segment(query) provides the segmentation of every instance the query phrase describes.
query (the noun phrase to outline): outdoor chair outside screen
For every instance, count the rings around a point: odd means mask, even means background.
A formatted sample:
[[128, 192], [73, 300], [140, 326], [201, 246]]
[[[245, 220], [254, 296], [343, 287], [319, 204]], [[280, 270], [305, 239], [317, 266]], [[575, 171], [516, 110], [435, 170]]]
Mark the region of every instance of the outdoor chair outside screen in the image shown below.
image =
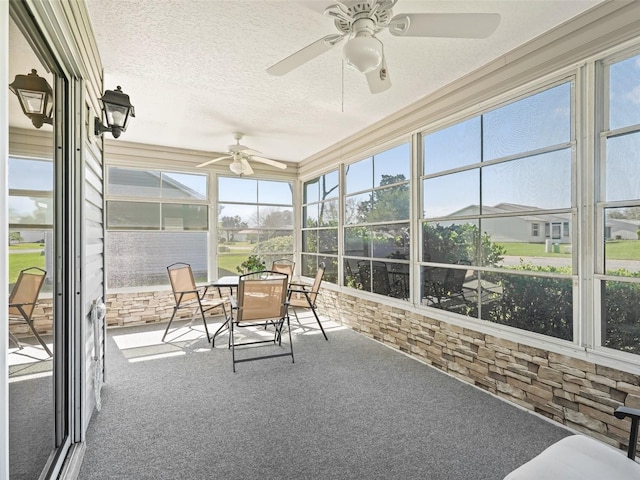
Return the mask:
[[[49, 356], [53, 356], [51, 351], [38, 333], [34, 325], [32, 317], [38, 298], [46, 276], [46, 271], [37, 267], [31, 267], [21, 271], [9, 297], [9, 307], [8, 312], [10, 322], [12, 317], [20, 319], [26, 322], [29, 328]], [[15, 336], [10, 333], [10, 338], [16, 343], [19, 348], [23, 348], [21, 344]]]

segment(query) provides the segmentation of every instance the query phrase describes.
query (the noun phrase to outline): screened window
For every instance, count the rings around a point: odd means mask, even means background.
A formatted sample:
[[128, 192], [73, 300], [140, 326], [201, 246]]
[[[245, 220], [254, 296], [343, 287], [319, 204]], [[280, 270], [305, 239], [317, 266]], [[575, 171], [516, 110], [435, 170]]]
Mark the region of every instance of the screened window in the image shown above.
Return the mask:
[[602, 224], [602, 234], [600, 248], [602, 262], [598, 265], [602, 309], [599, 345], [624, 352], [640, 354], [640, 320], [637, 314], [640, 291], [640, 164], [637, 159], [640, 148], [640, 110], [638, 106], [638, 92], [640, 88], [640, 54], [625, 59], [602, 63], [602, 67], [608, 89], [603, 96], [608, 117], [602, 119], [603, 127], [601, 139], [604, 143], [601, 182], [600, 190], [604, 197], [600, 203], [600, 217]]
[[106, 263], [108, 288], [124, 288], [163, 285], [168, 284], [166, 266], [176, 262], [190, 263], [197, 281], [207, 281], [208, 235], [209, 226], [208, 217], [207, 176], [203, 175], [116, 167], [112, 166], [107, 168], [106, 189]]
[[345, 173], [344, 228], [344, 279], [347, 286], [387, 296], [405, 299], [410, 299], [410, 222], [410, 144], [402, 144], [398, 146], [347, 166]]
[[274, 260], [284, 258], [293, 259], [293, 234], [294, 218], [292, 186], [289, 182], [272, 181], [232, 177], [220, 177], [218, 183], [218, 276], [235, 275], [244, 272], [242, 265], [250, 255], [255, 255], [269, 267]]
[[21, 270], [30, 267], [39, 267], [48, 272], [42, 291], [50, 292], [52, 288], [53, 268], [53, 238], [54, 202], [53, 198], [54, 182], [53, 162], [49, 160], [26, 158], [8, 157], [8, 183], [9, 195], [8, 199], [9, 249], [9, 285], [13, 286]]
[[121, 229], [128, 230], [208, 231], [207, 181], [206, 175], [183, 174], [179, 173], [109, 167], [107, 189], [107, 228], [111, 230]]
[[325, 266], [324, 280], [334, 283], [338, 283], [338, 236], [339, 214], [339, 174], [337, 169], [304, 183], [303, 188], [302, 219], [302, 257], [301, 274], [307, 276], [314, 276], [319, 264], [324, 262]]
[[573, 216], [572, 189], [573, 83], [565, 82], [438, 131], [423, 135], [423, 163], [422, 190], [423, 206], [421, 240], [421, 297], [422, 304], [464, 315], [569, 340], [573, 339], [572, 256], [570, 228]]
[[9, 226], [14, 227], [20, 227], [28, 225], [34, 228], [38, 227], [53, 227], [53, 163], [48, 160], [44, 160], [10, 157], [8, 165], [9, 211]]

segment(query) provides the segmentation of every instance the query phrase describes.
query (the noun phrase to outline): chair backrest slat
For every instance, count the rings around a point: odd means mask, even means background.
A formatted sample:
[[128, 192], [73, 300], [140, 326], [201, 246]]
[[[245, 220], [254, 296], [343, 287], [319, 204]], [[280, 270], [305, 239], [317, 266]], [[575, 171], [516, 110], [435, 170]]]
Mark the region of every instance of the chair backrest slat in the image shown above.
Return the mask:
[[312, 293], [308, 294], [312, 304], [315, 304], [316, 300], [322, 281], [325, 269], [325, 263], [320, 263], [317, 270], [312, 287]]
[[21, 271], [17, 280], [11, 292], [9, 299], [9, 315], [22, 315], [17, 306], [10, 305], [20, 305], [26, 315], [30, 318], [35, 307], [38, 297], [46, 276], [46, 271], [36, 267], [32, 267]]
[[295, 262], [288, 259], [280, 259], [278, 260], [274, 260], [271, 267], [271, 271], [276, 272], [283, 273], [288, 275], [288, 282], [291, 282], [294, 272], [295, 266]]
[[284, 273], [268, 271], [268, 272], [251, 273], [240, 277], [238, 288], [238, 309], [236, 322], [249, 322], [281, 318], [286, 314], [286, 302], [288, 277]]
[[[168, 273], [176, 304], [192, 300], [197, 298], [196, 286], [192, 270], [190, 264], [180, 263], [176, 263], [167, 267]], [[186, 291], [193, 291], [190, 293], [182, 294], [179, 292], [184, 292]]]

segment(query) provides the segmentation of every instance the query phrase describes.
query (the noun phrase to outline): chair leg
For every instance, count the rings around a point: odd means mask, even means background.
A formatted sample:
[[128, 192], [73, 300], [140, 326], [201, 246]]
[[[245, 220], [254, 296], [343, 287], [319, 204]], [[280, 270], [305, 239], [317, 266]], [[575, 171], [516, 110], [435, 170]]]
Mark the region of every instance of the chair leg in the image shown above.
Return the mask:
[[325, 339], [326, 340], [328, 341], [328, 339], [323, 327], [321, 323], [317, 314], [314, 306], [311, 306], [311, 309], [320, 328]]
[[211, 343], [211, 338], [209, 334], [207, 325], [205, 317], [203, 308], [199, 298], [198, 297], [199, 308], [207, 337], [208, 342]]
[[295, 363], [294, 359], [293, 348], [293, 344], [291, 334], [290, 322], [289, 317], [287, 314], [286, 319], [288, 332], [289, 338], [291, 355], [292, 359], [292, 363]]
[[38, 341], [47, 353], [50, 356], [54, 356], [44, 341], [37, 332], [34, 325], [32, 320], [28, 317], [21, 306], [18, 306], [18, 309], [22, 315], [25, 321]]
[[214, 341], [215, 343], [215, 337], [226, 327], [228, 328], [229, 323], [229, 319], [227, 318], [226, 314], [226, 312], [224, 316], [225, 320], [222, 324], [216, 331], [213, 335], [211, 339], [212, 348], [215, 346]]
[[161, 341], [165, 342], [165, 338], [168, 332], [172, 322], [175, 316], [177, 311], [177, 307], [174, 307], [172, 315], [166, 328]]
[[22, 350], [24, 348], [23, 346], [17, 337], [15, 337], [15, 335], [10, 332], [9, 333], [9, 340], [14, 342], [18, 348], [18, 349]]
[[228, 328], [229, 324], [229, 317], [227, 316], [226, 309], [226, 308], [223, 302], [221, 305], [223, 310], [223, 315], [224, 321], [221, 325], [216, 331], [211, 338], [211, 343], [213, 349], [215, 345], [215, 338], [225, 327]]
[[230, 347], [232, 351], [232, 370], [234, 374], [235, 372], [235, 352], [233, 323], [233, 319], [229, 318], [229, 339]]
[[296, 316], [296, 320], [302, 327], [302, 325], [298, 317], [297, 312], [297, 310], [294, 306], [293, 308], [295, 318]]

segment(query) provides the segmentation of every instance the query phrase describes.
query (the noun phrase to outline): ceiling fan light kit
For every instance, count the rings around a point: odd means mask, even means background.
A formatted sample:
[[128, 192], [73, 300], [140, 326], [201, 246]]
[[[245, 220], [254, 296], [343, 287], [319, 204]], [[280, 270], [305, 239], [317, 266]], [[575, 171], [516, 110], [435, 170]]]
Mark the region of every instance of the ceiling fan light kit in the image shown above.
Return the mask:
[[333, 19], [339, 34], [327, 35], [287, 57], [267, 69], [268, 74], [281, 76], [310, 61], [348, 38], [343, 50], [343, 56], [346, 62], [364, 74], [371, 93], [380, 93], [390, 88], [391, 82], [384, 55], [383, 44], [375, 35], [386, 28], [392, 36], [401, 37], [485, 38], [492, 34], [500, 24], [500, 15], [489, 13], [412, 13], [393, 16], [393, 8], [399, 0], [345, 0], [325, 8], [324, 15]]
[[383, 56], [383, 48], [382, 44], [373, 34], [373, 26], [375, 25], [372, 20], [368, 19], [361, 19], [355, 22], [354, 29], [359, 22], [361, 29], [347, 42], [343, 48], [343, 55], [346, 62], [362, 73], [368, 73], [374, 71], [381, 65]]

